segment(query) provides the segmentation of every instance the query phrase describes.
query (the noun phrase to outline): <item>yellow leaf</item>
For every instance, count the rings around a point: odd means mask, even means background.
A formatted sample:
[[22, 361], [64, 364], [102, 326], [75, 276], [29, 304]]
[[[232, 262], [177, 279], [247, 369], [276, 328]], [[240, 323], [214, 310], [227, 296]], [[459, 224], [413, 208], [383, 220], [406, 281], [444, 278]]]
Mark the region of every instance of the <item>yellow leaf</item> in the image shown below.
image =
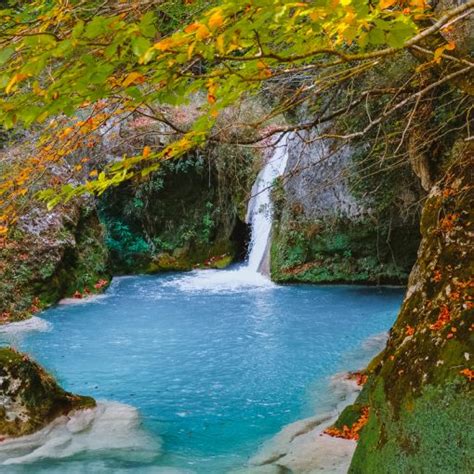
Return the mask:
[[196, 45], [196, 42], [192, 42], [189, 46], [188, 49], [187, 54], [188, 52], [188, 59], [191, 59], [193, 54], [194, 49]]
[[211, 30], [215, 30], [222, 26], [224, 22], [224, 19], [223, 19], [221, 10], [216, 10], [210, 17], [208, 23]]
[[10, 80], [5, 89], [5, 94], [9, 94], [15, 85], [19, 83], [28, 77], [28, 74], [16, 73]]
[[154, 47], [156, 49], [165, 52], [163, 51], [168, 51], [174, 47], [179, 45], [174, 38], [166, 38], [161, 41], [155, 44]]
[[145, 78], [141, 73], [137, 72], [132, 72], [127, 75], [127, 77], [123, 80], [122, 85], [123, 87], [127, 87], [133, 84], [139, 84], [144, 82]]
[[443, 53], [447, 50], [451, 50], [455, 49], [456, 46], [454, 42], [448, 42], [450, 43], [441, 46], [436, 49], [433, 56], [433, 60], [434, 62], [439, 64], [441, 61]]
[[222, 34], [218, 36], [216, 40], [216, 45], [217, 49], [220, 54], [225, 54], [224, 37], [224, 35]]

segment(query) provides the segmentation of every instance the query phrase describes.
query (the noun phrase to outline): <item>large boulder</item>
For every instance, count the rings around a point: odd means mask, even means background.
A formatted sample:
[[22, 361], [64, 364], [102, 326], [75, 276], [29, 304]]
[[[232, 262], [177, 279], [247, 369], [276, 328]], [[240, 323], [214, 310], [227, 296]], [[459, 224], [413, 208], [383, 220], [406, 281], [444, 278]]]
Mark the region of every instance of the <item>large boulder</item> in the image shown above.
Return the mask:
[[11, 437], [16, 437], [32, 433], [42, 428], [61, 415], [65, 415], [74, 410], [96, 407], [96, 401], [90, 397], [75, 395], [62, 389], [50, 375], [40, 366], [31, 360], [28, 356], [8, 347], [2, 347], [0, 351], [0, 440]]

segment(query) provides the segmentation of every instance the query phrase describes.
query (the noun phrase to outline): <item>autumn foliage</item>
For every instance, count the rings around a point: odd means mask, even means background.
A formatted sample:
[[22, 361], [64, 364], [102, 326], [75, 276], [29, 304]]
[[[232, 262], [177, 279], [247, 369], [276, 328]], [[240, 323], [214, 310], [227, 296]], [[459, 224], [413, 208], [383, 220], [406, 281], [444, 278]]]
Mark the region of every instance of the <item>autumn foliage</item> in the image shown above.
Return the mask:
[[367, 424], [369, 416], [369, 407], [362, 407], [359, 419], [350, 427], [344, 425], [341, 429], [334, 427], [330, 427], [325, 430], [324, 433], [330, 436], [335, 437], [351, 440], [358, 440], [360, 430]]
[[[56, 2], [37, 0], [33, 2], [14, 2], [16, 7], [0, 9], [0, 125], [6, 128], [35, 128], [42, 136], [21, 167], [16, 167], [0, 179], [0, 234], [5, 234], [17, 217], [16, 201], [27, 193], [36, 194], [35, 178], [55, 164], [96, 145], [95, 136], [113, 124], [141, 114], [166, 127], [162, 146], [124, 155], [99, 169], [84, 171], [82, 163], [73, 163], [72, 172], [78, 179], [52, 183], [39, 195], [51, 205], [84, 193], [99, 193], [135, 176], [145, 176], [159, 167], [160, 161], [177, 158], [211, 140], [221, 140], [216, 131], [218, 119], [227, 108], [261, 92], [270, 81], [284, 82], [308, 73], [314, 78], [287, 93], [281, 102], [254, 123], [243, 124], [246, 131], [255, 135], [254, 142], [268, 138], [264, 132], [274, 117], [296, 107], [306, 95], [316, 93], [313, 102], [321, 101], [319, 94], [353, 81], [382, 61], [419, 45], [426, 36], [439, 33], [445, 25], [471, 8], [470, 3], [454, 8], [439, 19], [425, 0], [409, 0], [370, 2], [364, 0], [307, 2], [256, 0], [252, 1], [220, 0], [169, 36], [160, 31], [159, 11], [163, 2], [102, 2], [94, 8], [87, 8], [88, 2]], [[461, 76], [472, 67], [450, 57], [458, 46], [448, 37], [439, 36], [432, 48], [422, 52], [424, 70], [446, 64], [454, 76]], [[190, 126], [177, 126], [165, 115], [166, 107], [186, 106], [198, 97], [204, 98]], [[414, 94], [385, 112], [386, 117], [417, 98]], [[351, 111], [353, 100], [349, 100], [340, 110]], [[452, 218], [443, 224], [447, 230], [456, 222]], [[279, 127], [270, 134], [288, 131], [288, 127]], [[385, 117], [379, 117], [370, 127], [378, 125]], [[430, 90], [419, 90], [420, 97]]]

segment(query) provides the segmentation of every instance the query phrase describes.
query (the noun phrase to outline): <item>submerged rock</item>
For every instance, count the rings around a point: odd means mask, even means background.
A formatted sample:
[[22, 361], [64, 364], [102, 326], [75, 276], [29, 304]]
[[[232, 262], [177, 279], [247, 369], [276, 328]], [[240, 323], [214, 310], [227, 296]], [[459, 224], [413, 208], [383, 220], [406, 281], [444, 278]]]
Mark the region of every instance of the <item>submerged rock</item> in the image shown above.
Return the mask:
[[20, 353], [11, 348], [3, 347], [0, 351], [0, 440], [5, 443], [5, 438], [17, 437], [30, 434], [43, 428], [56, 418], [69, 413], [74, 410], [96, 407], [96, 401], [90, 397], [76, 395], [65, 391], [55, 381], [41, 366], [29, 359], [27, 355]]
[[351, 374], [337, 374], [332, 378], [331, 385], [332, 390], [340, 401], [333, 411], [295, 422], [285, 427], [275, 436], [264, 444], [256, 455], [251, 458], [249, 468], [268, 468], [272, 467], [276, 470], [267, 472], [285, 472], [306, 473], [323, 472], [335, 474], [342, 474], [346, 473], [350, 464], [356, 445], [355, 441], [346, 439], [336, 438], [325, 434], [325, 429], [333, 423], [343, 408], [349, 403], [353, 403], [361, 388]]

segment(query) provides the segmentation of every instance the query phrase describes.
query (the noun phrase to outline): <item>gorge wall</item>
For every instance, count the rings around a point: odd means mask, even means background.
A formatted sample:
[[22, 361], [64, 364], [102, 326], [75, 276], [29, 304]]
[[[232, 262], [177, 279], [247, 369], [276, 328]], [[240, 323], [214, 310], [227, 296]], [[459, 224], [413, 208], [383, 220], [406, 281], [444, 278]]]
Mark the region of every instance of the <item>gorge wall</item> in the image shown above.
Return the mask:
[[104, 230], [98, 218], [93, 202], [81, 199], [75, 202], [60, 206], [49, 212], [42, 203], [35, 203], [19, 221], [9, 238], [0, 241], [0, 269], [2, 276], [0, 280], [0, 323], [27, 318], [41, 309], [55, 303], [60, 299], [78, 292], [94, 292], [99, 281], [110, 278], [107, 262], [108, 254], [104, 242]]
[[411, 273], [406, 296], [400, 313], [392, 329], [386, 349], [372, 361], [367, 370], [368, 380], [355, 404], [345, 409], [336, 424], [337, 429], [356, 423], [365, 409], [369, 414], [367, 425], [362, 429], [350, 471], [354, 473], [378, 472], [382, 473], [405, 472], [424, 472], [428, 465], [432, 473], [461, 472], [472, 472], [474, 465], [470, 455], [474, 448], [474, 437], [468, 427], [473, 398], [472, 383], [473, 378], [472, 359], [474, 301], [474, 233], [473, 222], [474, 148], [471, 144], [458, 143], [453, 150], [452, 162], [443, 179], [432, 188], [424, 207], [421, 223], [422, 239], [416, 263]]
[[376, 283], [405, 283], [415, 259], [419, 240], [418, 228], [420, 208], [419, 202], [424, 193], [408, 163], [396, 170], [380, 170], [377, 177], [378, 183], [365, 179], [366, 170], [371, 164], [367, 162], [368, 150], [362, 145], [357, 147], [341, 146], [327, 139], [319, 140], [316, 132], [301, 132], [291, 137], [289, 149], [289, 161], [284, 179], [280, 181], [273, 194], [276, 207], [271, 256], [271, 273], [274, 280], [281, 282], [300, 282], [323, 283], [329, 282]]

